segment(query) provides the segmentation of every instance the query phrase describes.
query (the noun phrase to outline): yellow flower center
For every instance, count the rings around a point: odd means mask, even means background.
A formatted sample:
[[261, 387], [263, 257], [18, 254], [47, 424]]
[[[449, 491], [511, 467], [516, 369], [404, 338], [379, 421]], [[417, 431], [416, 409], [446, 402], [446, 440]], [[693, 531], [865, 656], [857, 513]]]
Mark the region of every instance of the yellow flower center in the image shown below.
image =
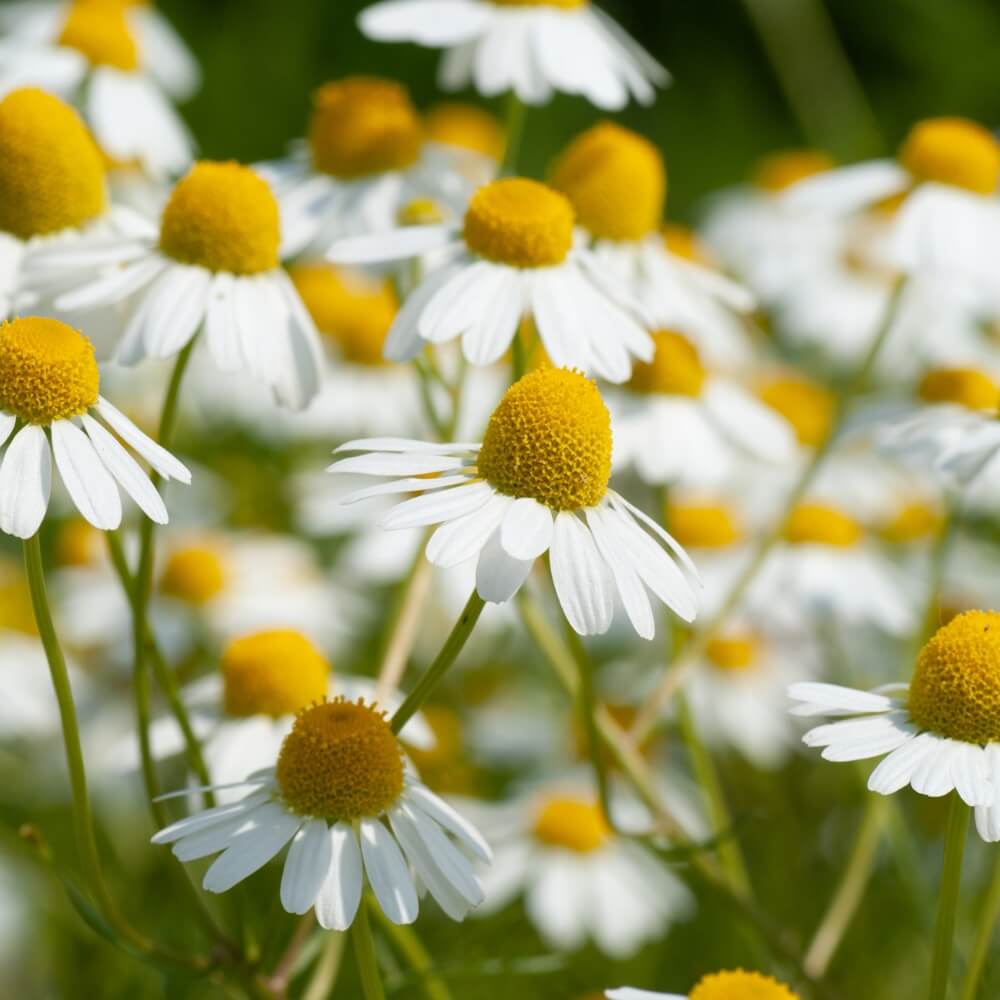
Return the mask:
[[128, 72], [136, 71], [139, 63], [137, 44], [127, 24], [125, 6], [96, 0], [76, 0], [70, 8], [58, 39], [59, 45], [77, 50], [94, 66], [108, 66]]
[[660, 330], [652, 334], [655, 345], [655, 354], [650, 362], [636, 362], [629, 385], [633, 391], [646, 394], [661, 394], [699, 397], [708, 374], [703, 366], [697, 348], [683, 334], [668, 330]]
[[312, 115], [308, 135], [314, 166], [319, 171], [344, 180], [349, 180], [391, 171], [405, 170], [418, 160], [423, 142], [422, 124], [405, 88], [394, 81], [371, 77], [353, 77], [337, 82], [327, 83], [314, 93]]
[[505, 146], [504, 130], [493, 115], [476, 106], [457, 102], [445, 102], [435, 106], [425, 115], [424, 126], [427, 139], [439, 143], [469, 150], [498, 161], [502, 158]]
[[543, 6], [553, 7], [561, 9], [574, 9], [580, 7], [585, 6], [588, 0], [490, 0], [496, 6], [522, 7]]
[[1000, 613], [974, 610], [958, 615], [933, 635], [920, 652], [909, 690], [909, 713], [920, 727], [950, 738], [970, 743], [983, 744], [1000, 740]]
[[545, 368], [526, 375], [509, 388], [490, 419], [479, 455], [478, 472], [500, 492], [513, 497], [531, 497], [555, 510], [572, 510], [595, 505], [604, 497], [611, 474], [612, 438], [610, 415], [595, 384], [580, 373], [565, 369]]
[[723, 504], [691, 503], [670, 503], [667, 513], [667, 520], [671, 533], [682, 546], [696, 548], [724, 548], [742, 541], [743, 533], [733, 512]]
[[160, 231], [160, 248], [167, 255], [180, 262], [201, 267], [213, 272], [226, 272], [238, 275], [251, 275], [275, 269], [279, 263], [280, 229], [278, 205], [268, 184], [251, 169], [236, 163], [203, 161], [194, 165], [187, 175], [176, 184], [163, 212]]
[[222, 554], [218, 550], [207, 545], [191, 545], [178, 548], [171, 552], [160, 580], [160, 592], [196, 606], [204, 606], [224, 591], [230, 575]]
[[688, 1000], [800, 1000], [787, 986], [772, 978], [755, 972], [737, 970], [711, 974], [701, 979], [692, 990]]
[[598, 804], [590, 801], [576, 798], [556, 796], [548, 799], [542, 804], [535, 819], [533, 832], [536, 839], [546, 845], [566, 849], [583, 855], [600, 849], [611, 835], [611, 831]]
[[881, 536], [891, 543], [902, 544], [923, 540], [936, 535], [942, 523], [941, 512], [934, 506], [926, 502], [912, 501], [902, 505], [881, 528]]
[[438, 225], [446, 222], [446, 216], [441, 206], [431, 198], [418, 198], [409, 202], [401, 208], [397, 214], [397, 219], [400, 225], [404, 226], [425, 225]]
[[0, 629], [30, 635], [37, 635], [37, 628], [31, 599], [22, 568], [15, 563], [4, 560], [0, 563]]
[[835, 165], [833, 159], [826, 154], [816, 150], [802, 149], [782, 151], [762, 158], [753, 171], [751, 182], [756, 188], [771, 193], [778, 193], [809, 177], [831, 170]]
[[990, 131], [973, 121], [955, 117], [925, 119], [914, 126], [905, 140], [899, 154], [900, 163], [919, 181], [930, 181], [954, 186], [985, 195], [994, 193], [1000, 180], [1000, 145]]
[[918, 388], [919, 399], [927, 403], [947, 403], [959, 405], [972, 410], [987, 411], [996, 411], [1000, 405], [1000, 388], [990, 376], [976, 369], [968, 368], [943, 368], [930, 370], [923, 377]]
[[489, 260], [519, 268], [536, 268], [556, 266], [564, 261], [572, 246], [574, 219], [572, 206], [565, 196], [539, 182], [522, 178], [512, 178], [493, 182], [482, 187], [473, 195], [465, 218], [464, 237], [469, 250]]
[[80, 333], [62, 322], [48, 318], [29, 317], [11, 320], [0, 325], [0, 409], [19, 418], [26, 423], [44, 425], [83, 414], [98, 401], [99, 373], [92, 344]]
[[756, 663], [759, 651], [759, 642], [754, 636], [741, 636], [720, 637], [710, 640], [706, 648], [706, 657], [714, 667], [727, 672], [741, 672], [749, 669]]
[[785, 539], [792, 544], [816, 544], [844, 548], [853, 546], [861, 539], [863, 532], [861, 526], [853, 519], [838, 509], [818, 503], [803, 503], [794, 508], [785, 527]]
[[381, 815], [395, 803], [403, 789], [403, 755], [400, 745], [381, 712], [360, 700], [354, 703], [339, 698], [302, 710], [281, 749], [275, 773], [282, 795], [289, 808], [300, 815], [322, 817], [332, 821], [348, 821]]
[[222, 652], [221, 663], [224, 685], [224, 708], [227, 715], [235, 717], [262, 715], [278, 718], [292, 714], [325, 697], [330, 669], [328, 662], [308, 638], [295, 630], [269, 630], [250, 634], [231, 641]]
[[667, 223], [662, 227], [661, 232], [664, 245], [671, 254], [684, 260], [706, 266], [713, 267], [717, 264], [692, 228], [674, 223]]
[[619, 241], [638, 241], [656, 230], [661, 222], [667, 191], [667, 176], [663, 158], [655, 146], [639, 134], [610, 122], [602, 122], [579, 135], [565, 150], [552, 169], [551, 184], [570, 198], [581, 225], [598, 238]]
[[344, 360], [361, 365], [378, 366], [385, 364], [383, 357], [383, 344], [397, 312], [398, 300], [390, 282], [371, 279], [359, 273], [347, 273], [323, 264], [298, 265], [291, 272], [292, 280], [319, 330], [337, 345]]
[[0, 229], [23, 240], [78, 227], [102, 215], [106, 207], [105, 172], [99, 151], [77, 113], [56, 97], [37, 89], [20, 89], [12, 92], [0, 102]]
[[81, 518], [76, 518], [65, 523], [60, 529], [57, 547], [57, 561], [60, 566], [85, 567], [92, 565], [104, 550], [104, 541], [103, 534]]
[[826, 440], [832, 426], [836, 410], [835, 398], [828, 390], [812, 382], [797, 377], [782, 377], [771, 380], [758, 388], [758, 398], [786, 419], [791, 426], [800, 444], [807, 447], [817, 447]]

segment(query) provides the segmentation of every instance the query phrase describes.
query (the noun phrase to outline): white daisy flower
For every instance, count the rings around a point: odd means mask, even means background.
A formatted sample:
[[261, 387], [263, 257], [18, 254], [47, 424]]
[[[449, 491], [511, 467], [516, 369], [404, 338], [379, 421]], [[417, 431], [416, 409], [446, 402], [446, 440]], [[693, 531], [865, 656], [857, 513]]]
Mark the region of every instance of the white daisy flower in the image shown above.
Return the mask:
[[266, 182], [248, 168], [235, 163], [200, 162], [177, 183], [163, 212], [160, 226], [119, 237], [37, 252], [29, 263], [33, 271], [63, 274], [65, 281], [97, 255], [106, 263], [104, 273], [56, 299], [58, 308], [80, 311], [126, 303], [128, 311], [116, 361], [132, 366], [148, 358], [168, 358], [180, 352], [202, 329], [215, 364], [225, 372], [242, 371], [269, 387], [280, 404], [297, 410], [305, 407], [320, 389], [322, 354], [315, 325], [279, 261], [280, 228], [277, 204]]
[[125, 4], [77, 1], [67, 6], [57, 36], [32, 42], [15, 35], [0, 43], [0, 94], [25, 85], [42, 87], [78, 104], [101, 149], [115, 161], [140, 161], [148, 173], [163, 177], [181, 172], [191, 163], [193, 142], [185, 124], [141, 62], [140, 47], [130, 25]]
[[509, 348], [525, 315], [531, 315], [544, 349], [554, 364], [589, 371], [615, 383], [628, 379], [634, 358], [651, 359], [653, 342], [634, 316], [642, 316], [628, 295], [604, 274], [590, 252], [574, 242], [574, 211], [566, 198], [546, 185], [524, 178], [507, 178], [482, 187], [473, 196], [463, 223], [420, 226], [339, 241], [330, 251], [330, 258], [340, 264], [369, 264], [410, 259], [438, 251], [447, 262], [433, 271], [405, 302], [385, 344], [386, 358], [402, 361], [416, 356], [427, 343], [443, 343], [460, 337], [465, 358], [474, 365], [488, 365], [500, 359]]
[[190, 473], [180, 462], [140, 431], [131, 421], [99, 394], [99, 373], [92, 345], [77, 331], [55, 319], [31, 317], [12, 320], [0, 326], [0, 446], [4, 451], [0, 472], [0, 531], [26, 540], [38, 531], [49, 505], [53, 455], [58, 473], [74, 505], [88, 522], [101, 530], [115, 530], [122, 521], [121, 487], [153, 522], [167, 523], [168, 513], [159, 493], [121, 442], [128, 445], [164, 478], [190, 483]]
[[541, 369], [522, 378], [509, 389], [491, 418], [482, 444], [436, 444], [397, 439], [375, 439], [350, 442], [337, 450], [365, 452], [336, 462], [330, 472], [405, 477], [357, 492], [349, 501], [390, 493], [422, 493], [395, 506], [381, 521], [389, 529], [440, 524], [427, 545], [427, 558], [446, 569], [477, 558], [476, 589], [484, 602], [503, 603], [514, 597], [538, 558], [548, 551], [555, 591], [569, 623], [581, 635], [603, 634], [610, 628], [617, 593], [637, 634], [650, 639], [656, 630], [648, 590], [687, 622], [697, 615], [699, 582], [693, 565], [680, 547], [658, 524], [608, 487], [611, 464], [611, 421], [596, 386], [579, 373], [561, 369]]
[[387, 0], [370, 6], [359, 15], [360, 29], [369, 37], [383, 42], [406, 41], [447, 50], [441, 66], [440, 83], [445, 90], [458, 90], [472, 83], [481, 95], [493, 97], [511, 89], [524, 103], [535, 105], [547, 103], [555, 92], [575, 94], [606, 110], [621, 110], [631, 98], [648, 105], [655, 101], [655, 87], [667, 85], [670, 76], [662, 66], [603, 11], [586, 0]]
[[497, 119], [487, 111], [474, 105], [453, 101], [446, 101], [434, 105], [424, 114], [424, 132], [428, 141], [444, 147], [456, 155], [454, 168], [467, 179], [472, 190], [495, 179], [499, 171], [506, 146], [505, 131]]
[[388, 919], [397, 924], [413, 923], [419, 912], [417, 881], [426, 888], [448, 916], [459, 921], [484, 899], [473, 862], [490, 863], [491, 849], [473, 826], [405, 770], [402, 748], [381, 713], [366, 704], [338, 699], [301, 711], [283, 744], [275, 767], [250, 776], [245, 783], [255, 790], [238, 802], [210, 809], [174, 823], [154, 836], [153, 843], [172, 844], [176, 857], [186, 862], [222, 852], [207, 870], [202, 883], [207, 892], [225, 892], [264, 866], [291, 842], [281, 879], [280, 900], [286, 912], [303, 914], [314, 908], [318, 923], [325, 929], [346, 930], [354, 921], [366, 880]]
[[653, 992], [626, 987], [608, 990], [603, 994], [608, 1000], [751, 1000], [799, 1000], [798, 995], [785, 985], [773, 978], [756, 972], [733, 970], [706, 975], [695, 985], [690, 993], [684, 995]]
[[918, 793], [937, 798], [955, 791], [966, 804], [976, 809], [977, 827], [984, 841], [1000, 841], [1000, 710], [1000, 673], [997, 668], [1000, 645], [1000, 613], [972, 610], [958, 616], [936, 632], [921, 650], [909, 685], [897, 684], [867, 692], [828, 684], [804, 683], [793, 685], [788, 694], [797, 703], [791, 710], [795, 716], [846, 716], [850, 718], [811, 729], [802, 739], [810, 747], [822, 747], [824, 760], [851, 761], [885, 756], [869, 777], [868, 788], [886, 796], [909, 786]]

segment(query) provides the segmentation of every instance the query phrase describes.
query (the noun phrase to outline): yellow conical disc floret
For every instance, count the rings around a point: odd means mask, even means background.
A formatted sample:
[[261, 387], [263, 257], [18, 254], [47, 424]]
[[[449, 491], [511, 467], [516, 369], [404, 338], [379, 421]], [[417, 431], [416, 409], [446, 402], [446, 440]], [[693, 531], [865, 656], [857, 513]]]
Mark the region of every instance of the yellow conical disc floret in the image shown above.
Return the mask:
[[234, 162], [203, 162], [194, 165], [186, 176], [177, 183], [163, 211], [160, 234], [160, 248], [164, 253], [180, 262], [201, 267], [213, 272], [226, 272], [239, 275], [250, 275], [275, 269], [279, 262], [280, 228], [278, 205], [268, 184], [251, 169]]
[[843, 512], [833, 507], [817, 503], [801, 503], [793, 509], [785, 528], [785, 539], [792, 544], [813, 544], [844, 548], [851, 547], [862, 538], [863, 530], [856, 521]]
[[431, 141], [476, 152], [498, 161], [502, 158], [505, 146], [504, 130], [493, 115], [476, 106], [457, 102], [445, 102], [435, 106], [427, 112], [424, 122], [426, 138]]
[[377, 366], [385, 364], [383, 357], [383, 344], [398, 310], [398, 300], [390, 282], [374, 280], [363, 275], [343, 272], [329, 265], [309, 264], [292, 268], [291, 277], [303, 301], [320, 331], [337, 345], [344, 360], [361, 365]]
[[313, 111], [308, 133], [314, 166], [321, 172], [346, 180], [407, 168], [419, 159], [423, 138], [421, 122], [405, 88], [396, 82], [379, 78], [358, 76], [324, 85], [313, 96]]
[[771, 193], [778, 193], [809, 177], [831, 170], [835, 165], [833, 159], [824, 153], [815, 150], [804, 149], [779, 152], [762, 158], [755, 167], [751, 180], [753, 185], [759, 189]]
[[707, 376], [696, 347], [683, 334], [667, 330], [660, 330], [652, 334], [655, 345], [655, 353], [651, 362], [639, 362], [635, 364], [629, 388], [636, 392], [651, 394], [664, 394], [696, 397], [700, 395]]
[[599, 849], [612, 834], [598, 804], [591, 801], [564, 796], [555, 796], [544, 801], [539, 810], [534, 823], [534, 835], [541, 843], [583, 854], [590, 853]]
[[11, 320], [0, 325], [0, 410], [13, 415], [26, 423], [44, 425], [83, 414], [98, 401], [99, 373], [92, 344], [80, 333], [62, 322], [48, 318], [29, 317]]
[[654, 145], [639, 134], [610, 122], [602, 122], [579, 135], [568, 147], [556, 163], [551, 176], [553, 186], [568, 196], [582, 225], [598, 238], [619, 241], [637, 241], [659, 229], [666, 197], [667, 177], [662, 157]]
[[921, 400], [928, 403], [949, 403], [959, 405], [973, 410], [995, 412], [1000, 406], [1000, 388], [989, 375], [976, 369], [968, 368], [943, 368], [930, 370], [923, 377], [918, 388], [918, 394]]
[[750, 669], [757, 662], [759, 650], [759, 642], [755, 637], [748, 635], [734, 636], [718, 637], [710, 640], [706, 647], [706, 658], [713, 667], [726, 672], [741, 672]]
[[330, 668], [328, 662], [310, 640], [295, 630], [269, 630], [251, 634], [231, 641], [223, 651], [221, 665], [224, 684], [224, 708], [228, 715], [238, 717], [265, 715], [277, 718], [295, 713], [306, 706], [322, 700], [326, 694]]
[[828, 390], [817, 384], [798, 377], [791, 376], [775, 378], [762, 384], [758, 389], [758, 396], [766, 404], [786, 419], [791, 426], [799, 443], [806, 447], [817, 447], [825, 441], [829, 434], [833, 424], [836, 408], [835, 398]]
[[689, 1000], [800, 1000], [787, 986], [772, 978], [755, 972], [737, 970], [711, 974], [700, 980], [690, 993]]
[[743, 533], [732, 510], [723, 504], [697, 503], [675, 503], [670, 504], [667, 511], [667, 523], [675, 539], [685, 548], [724, 548], [742, 541]]
[[139, 63], [137, 44], [129, 28], [126, 17], [126, 5], [105, 0], [75, 0], [69, 10], [58, 39], [60, 45], [78, 50], [94, 66], [108, 66], [128, 72], [136, 71]]
[[81, 226], [101, 215], [107, 206], [103, 163], [98, 149], [78, 114], [58, 98], [38, 89], [20, 89], [9, 93], [0, 103], [0, 229], [21, 239], [27, 239]]
[[403, 789], [403, 757], [400, 745], [381, 712], [361, 701], [351, 702], [339, 698], [301, 711], [280, 752], [276, 772], [279, 787], [288, 808], [301, 815], [321, 817], [335, 821], [347, 821], [381, 815], [395, 803]]
[[572, 206], [565, 196], [539, 182], [522, 178], [510, 178], [493, 182], [481, 188], [473, 195], [465, 217], [464, 236], [468, 248], [486, 259], [518, 268], [534, 268], [556, 266], [564, 261], [572, 246], [574, 219]]
[[578, 372], [565, 369], [546, 368], [529, 373], [509, 388], [491, 417], [479, 455], [478, 473], [500, 492], [515, 497], [530, 497], [555, 510], [571, 510], [594, 506], [604, 497], [611, 474], [612, 439], [610, 415], [595, 384]]
[[969, 611], [959, 615], [935, 633], [920, 652], [909, 690], [909, 712], [918, 726], [952, 739], [978, 744], [1000, 741], [1000, 614], [990, 611]]
[[196, 606], [205, 605], [224, 591], [230, 576], [222, 552], [206, 544], [174, 548], [168, 559], [160, 580], [160, 589], [163, 593]]
[[1000, 179], [1000, 144], [989, 130], [971, 120], [954, 117], [943, 117], [924, 120], [913, 126], [899, 153], [900, 162], [918, 180], [951, 185], [985, 195], [995, 193]]

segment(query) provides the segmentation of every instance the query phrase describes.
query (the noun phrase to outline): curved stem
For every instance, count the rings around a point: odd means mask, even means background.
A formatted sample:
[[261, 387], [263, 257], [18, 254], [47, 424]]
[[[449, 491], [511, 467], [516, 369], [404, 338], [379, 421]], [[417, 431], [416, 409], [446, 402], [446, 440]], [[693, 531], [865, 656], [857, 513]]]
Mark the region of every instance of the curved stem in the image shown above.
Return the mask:
[[302, 995], [302, 1000], [326, 1000], [332, 995], [338, 976], [347, 935], [339, 932], [328, 931], [312, 976]]
[[944, 861], [942, 873], [930, 979], [929, 1000], [947, 1000], [947, 989], [951, 962], [964, 852], [970, 818], [970, 810], [956, 793], [952, 793], [945, 843]]
[[976, 1000], [980, 981], [1000, 914], [1000, 858], [994, 864], [992, 876], [983, 899], [980, 914], [975, 922], [977, 930], [959, 1000]]
[[363, 898], [350, 932], [365, 1000], [385, 1000], [385, 995], [376, 959], [373, 939], [368, 914], [368, 902]]
[[451, 1000], [451, 995], [443, 979], [433, 971], [433, 963], [429, 954], [411, 926], [393, 924], [377, 907], [373, 912], [382, 930], [413, 971], [419, 977], [426, 1000]]
[[513, 90], [507, 95], [506, 106], [505, 131], [506, 131], [504, 156], [500, 169], [500, 176], [516, 174], [526, 117], [526, 107]]

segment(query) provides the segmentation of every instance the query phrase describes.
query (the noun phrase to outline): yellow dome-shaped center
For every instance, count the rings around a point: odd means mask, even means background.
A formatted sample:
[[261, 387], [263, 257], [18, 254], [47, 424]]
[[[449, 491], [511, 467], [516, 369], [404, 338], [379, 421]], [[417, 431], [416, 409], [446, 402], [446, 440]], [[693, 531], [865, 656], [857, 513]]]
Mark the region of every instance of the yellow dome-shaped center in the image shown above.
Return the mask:
[[75, 0], [68, 12], [58, 39], [59, 45], [77, 50], [94, 66], [108, 66], [128, 72], [134, 72], [139, 66], [138, 48], [127, 22], [125, 5], [99, 0]]
[[0, 325], [0, 409], [30, 424], [46, 425], [84, 413], [98, 401], [99, 373], [92, 344], [80, 333], [62, 322], [48, 318], [29, 317], [9, 321]]
[[28, 635], [37, 635], [37, 627], [30, 594], [22, 567], [14, 561], [0, 558], [0, 630], [17, 632]]
[[921, 121], [912, 128], [899, 153], [899, 161], [919, 181], [930, 181], [954, 186], [984, 195], [995, 193], [1000, 178], [1000, 145], [989, 130], [971, 120], [954, 117], [942, 117]]
[[732, 635], [711, 639], [706, 648], [706, 658], [713, 667], [726, 672], [741, 672], [750, 669], [757, 662], [759, 651], [759, 639], [750, 635]]
[[927, 403], [948, 403], [962, 406], [977, 411], [996, 411], [1000, 405], [1000, 388], [989, 375], [976, 369], [968, 368], [944, 368], [930, 370], [922, 378], [918, 388], [919, 399]]
[[0, 229], [21, 239], [27, 239], [81, 226], [101, 215], [106, 209], [105, 172], [99, 151], [82, 121], [74, 110], [56, 97], [37, 89], [20, 89], [12, 92], [0, 102]]
[[478, 153], [496, 161], [502, 158], [505, 146], [505, 133], [497, 119], [486, 111], [473, 105], [456, 102], [445, 102], [435, 106], [427, 112], [424, 120], [425, 134], [428, 140]]
[[1000, 740], [1000, 614], [990, 611], [969, 611], [959, 615], [935, 633], [920, 652], [909, 690], [909, 712], [920, 727], [950, 738], [970, 743], [983, 744]]
[[591, 801], [567, 796], [555, 796], [543, 802], [536, 816], [533, 830], [535, 838], [545, 845], [561, 848], [582, 854], [590, 853], [602, 847], [612, 833], [598, 804]]
[[321, 333], [335, 343], [343, 359], [349, 362], [369, 366], [380, 366], [386, 364], [383, 358], [383, 344], [398, 310], [398, 300], [390, 282], [374, 280], [363, 275], [339, 271], [329, 264], [299, 265], [291, 270], [292, 279], [302, 299]]
[[882, 527], [880, 533], [887, 541], [897, 544], [904, 544], [923, 540], [935, 536], [942, 525], [942, 513], [936, 506], [924, 501], [915, 500], [902, 504], [886, 522]]
[[278, 205], [268, 184], [251, 169], [234, 162], [203, 162], [194, 165], [187, 175], [177, 183], [163, 211], [160, 233], [160, 248], [165, 254], [182, 263], [201, 267], [213, 272], [226, 272], [238, 275], [250, 275], [275, 269], [279, 262], [280, 228]]
[[833, 169], [835, 165], [833, 159], [826, 154], [815, 150], [801, 149], [778, 152], [762, 158], [756, 166], [752, 174], [751, 183], [760, 190], [776, 194], [807, 178]]
[[61, 526], [56, 547], [56, 560], [59, 566], [85, 567], [93, 565], [106, 549], [105, 540], [102, 532], [95, 528], [82, 518], [75, 518], [66, 522]]
[[405, 88], [394, 81], [371, 77], [353, 77], [341, 81], [328, 83], [315, 92], [308, 136], [314, 165], [317, 170], [345, 181], [386, 172], [406, 169], [418, 161], [424, 136], [421, 122]]
[[381, 712], [361, 702], [338, 699], [300, 711], [292, 730], [283, 743], [277, 765], [276, 776], [283, 797], [289, 808], [300, 815], [321, 817], [334, 821], [347, 821], [381, 815], [395, 803], [403, 789], [404, 766], [401, 747]]
[[595, 384], [580, 373], [564, 369], [545, 368], [526, 375], [509, 388], [490, 419], [479, 456], [478, 473], [502, 493], [516, 497], [531, 497], [555, 510], [572, 510], [596, 505], [604, 497], [611, 474], [612, 438], [610, 415]]
[[640, 393], [676, 395], [692, 397], [700, 396], [707, 375], [696, 346], [682, 334], [668, 330], [660, 330], [652, 334], [655, 345], [655, 354], [651, 362], [636, 362], [628, 388]]
[[684, 548], [724, 548], [740, 542], [744, 536], [733, 510], [722, 504], [696, 503], [674, 503], [670, 504], [667, 511], [667, 523], [672, 535]]
[[581, 225], [597, 238], [618, 241], [638, 241], [657, 230], [663, 214], [667, 188], [667, 175], [662, 156], [653, 144], [637, 133], [610, 122], [602, 122], [579, 135], [562, 154], [552, 170], [551, 183], [571, 200]]
[[832, 427], [836, 411], [836, 404], [834, 395], [818, 384], [796, 377], [780, 377], [762, 384], [758, 389], [758, 396], [766, 404], [786, 419], [791, 426], [800, 444], [806, 447], [817, 447], [825, 441]]
[[803, 503], [794, 508], [785, 527], [785, 539], [792, 544], [813, 544], [844, 548], [853, 546], [862, 538], [863, 530], [857, 522], [842, 511], [827, 505], [816, 503]]
[[486, 259], [518, 268], [539, 268], [559, 265], [565, 260], [572, 246], [574, 219], [572, 206], [565, 196], [541, 183], [523, 178], [511, 178], [493, 182], [481, 188], [473, 195], [465, 218], [464, 233], [466, 243], [470, 250]]
[[711, 974], [702, 978], [690, 993], [689, 1000], [800, 1000], [787, 986], [772, 978], [755, 972], [737, 970]]
[[162, 593], [196, 606], [203, 606], [223, 592], [229, 579], [229, 572], [223, 555], [219, 550], [208, 545], [191, 545], [174, 549], [168, 557], [159, 585]]
[[673, 255], [687, 261], [709, 267], [716, 267], [716, 263], [711, 254], [692, 228], [675, 223], [667, 223], [662, 226], [660, 232], [664, 246]]
[[267, 630], [247, 635], [230, 642], [222, 652], [221, 667], [224, 683], [224, 708], [227, 715], [238, 717], [265, 715], [276, 718], [292, 714], [313, 703], [322, 701], [326, 694], [330, 668], [328, 662], [310, 640], [295, 630]]

